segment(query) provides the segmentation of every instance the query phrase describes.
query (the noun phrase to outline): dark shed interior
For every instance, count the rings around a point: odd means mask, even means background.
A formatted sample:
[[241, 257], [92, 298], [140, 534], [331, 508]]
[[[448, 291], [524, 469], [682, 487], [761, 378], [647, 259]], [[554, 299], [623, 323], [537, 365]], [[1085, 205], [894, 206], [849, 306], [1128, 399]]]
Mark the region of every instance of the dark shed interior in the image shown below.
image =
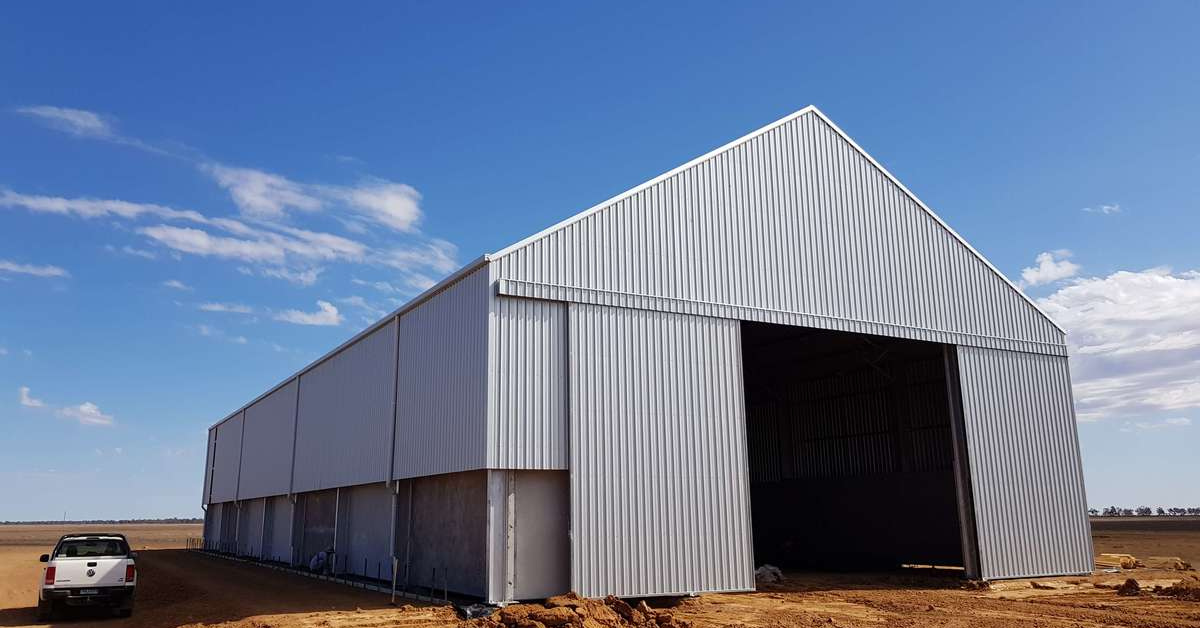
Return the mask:
[[[947, 347], [941, 344], [790, 326], [743, 322], [742, 332], [755, 561], [792, 569], [865, 570], [895, 569], [905, 565], [963, 566], [951, 423], [951, 398], [958, 398], [947, 384]], [[955, 369], [950, 346], [949, 366]]]

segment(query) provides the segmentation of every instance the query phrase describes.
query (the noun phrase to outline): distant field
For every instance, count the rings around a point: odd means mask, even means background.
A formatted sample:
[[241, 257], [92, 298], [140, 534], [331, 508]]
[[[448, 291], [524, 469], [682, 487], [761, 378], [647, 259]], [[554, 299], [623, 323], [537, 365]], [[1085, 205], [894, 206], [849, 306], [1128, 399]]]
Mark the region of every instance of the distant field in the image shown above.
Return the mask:
[[52, 525], [36, 524], [16, 524], [0, 526], [0, 547], [26, 546], [52, 546], [63, 534], [79, 532], [117, 532], [125, 534], [134, 549], [164, 549], [185, 547], [186, 538], [202, 536], [203, 524], [129, 524], [107, 525], [81, 524]]
[[1177, 556], [1200, 567], [1200, 517], [1092, 517], [1091, 524], [1096, 553], [1128, 553], [1140, 558], [1148, 556]]

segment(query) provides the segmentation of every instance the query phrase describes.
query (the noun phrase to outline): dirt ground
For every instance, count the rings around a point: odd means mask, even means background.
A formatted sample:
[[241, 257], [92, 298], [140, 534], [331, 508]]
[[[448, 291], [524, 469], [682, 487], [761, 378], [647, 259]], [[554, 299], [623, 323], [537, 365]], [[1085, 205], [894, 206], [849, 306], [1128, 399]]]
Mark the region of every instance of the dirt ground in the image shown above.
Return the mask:
[[[1199, 572], [1174, 572], [1140, 569], [1117, 574], [1100, 573], [1087, 577], [995, 582], [990, 590], [965, 590], [957, 578], [918, 574], [787, 574], [786, 582], [746, 594], [712, 594], [680, 600], [650, 600], [652, 606], [670, 608], [675, 618], [699, 628], [722, 626], [751, 626], [765, 628], [811, 626], [1016, 626], [1071, 627], [1130, 626], [1150, 628], [1200, 627], [1200, 602], [1179, 600], [1147, 592], [1135, 597], [1118, 596], [1113, 588], [1132, 576], [1145, 588], [1168, 585]], [[54, 625], [132, 627], [219, 626], [230, 628], [313, 628], [462, 626], [451, 608], [419, 605], [391, 607], [383, 595], [180, 550], [187, 537], [199, 535], [199, 526], [121, 526], [140, 553], [140, 583], [135, 615], [128, 619], [108, 619], [85, 613], [55, 621]], [[0, 526], [0, 626], [33, 626], [40, 555], [65, 531], [56, 526]], [[1186, 520], [1145, 520], [1101, 521], [1093, 526], [1097, 552], [1179, 556], [1195, 565], [1200, 562], [1200, 517]]]

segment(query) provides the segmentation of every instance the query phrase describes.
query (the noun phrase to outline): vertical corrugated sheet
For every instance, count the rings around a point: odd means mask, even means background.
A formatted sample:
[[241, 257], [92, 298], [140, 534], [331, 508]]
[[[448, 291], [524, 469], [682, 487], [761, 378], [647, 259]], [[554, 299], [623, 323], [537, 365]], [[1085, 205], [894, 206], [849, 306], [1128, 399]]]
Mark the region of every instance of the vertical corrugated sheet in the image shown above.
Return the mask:
[[468, 275], [416, 308], [402, 315], [400, 321], [399, 391], [397, 403], [393, 475], [396, 479], [484, 468], [486, 464], [487, 369], [489, 283], [486, 265]]
[[257, 558], [261, 556], [263, 545], [263, 529], [265, 510], [265, 499], [254, 499], [240, 502], [241, 511], [238, 526], [238, 554]]
[[202, 503], [206, 505], [210, 503], [210, 484], [212, 476], [212, 471], [214, 448], [216, 433], [216, 427], [209, 429], [207, 438], [206, 459], [204, 474], [204, 479]]
[[239, 499], [248, 499], [289, 493], [290, 487], [296, 408], [297, 380], [293, 380], [249, 407], [245, 412], [245, 422]]
[[728, 320], [572, 304], [570, 311], [571, 413], [570, 440], [572, 551], [572, 589], [585, 596], [632, 596], [754, 589], [739, 323]]
[[390, 461], [394, 403], [396, 322], [392, 322], [349, 346], [300, 377], [293, 492], [300, 492], [386, 481]]
[[1093, 557], [1067, 358], [966, 347], [957, 348], [966, 435], [982, 574], [985, 579], [1090, 573]]
[[339, 531], [339, 537], [344, 535], [345, 544], [339, 538], [339, 544], [346, 548], [346, 571], [359, 576], [391, 580], [391, 533], [393, 496], [386, 482], [343, 489], [341, 508], [347, 512], [345, 520], [346, 528]]
[[949, 343], [1062, 354], [1063, 334], [1015, 289], [815, 112], [809, 112], [750, 138], [689, 167], [494, 258], [495, 278], [535, 284], [515, 287], [512, 294], [870, 333]]
[[243, 420], [243, 413], [239, 413], [214, 428], [216, 432], [214, 446], [210, 501], [215, 502], [231, 501], [237, 499], [238, 479], [240, 466]]
[[566, 304], [539, 300], [496, 297], [494, 301], [492, 392], [492, 411], [489, 423], [489, 468], [567, 470], [567, 323]]
[[263, 542], [263, 558], [267, 560], [289, 563], [292, 558], [293, 505], [287, 495], [266, 498], [265, 526], [265, 534]]

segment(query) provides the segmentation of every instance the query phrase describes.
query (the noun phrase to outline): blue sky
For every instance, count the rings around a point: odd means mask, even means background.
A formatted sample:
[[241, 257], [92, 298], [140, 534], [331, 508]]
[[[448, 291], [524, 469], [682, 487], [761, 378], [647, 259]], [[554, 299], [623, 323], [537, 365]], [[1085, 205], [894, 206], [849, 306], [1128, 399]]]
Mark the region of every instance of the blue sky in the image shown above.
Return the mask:
[[206, 427], [451, 270], [808, 104], [814, 103], [1069, 329], [1090, 504], [1200, 504], [1200, 253], [1195, 244], [1200, 225], [1200, 58], [1195, 39], [1197, 3], [1006, 3], [994, 6], [845, 4], [836, 8], [765, 2], [672, 4], [390, 3], [252, 5], [8, 5], [0, 25], [0, 397], [0, 520], [62, 517], [92, 517], [197, 515]]

